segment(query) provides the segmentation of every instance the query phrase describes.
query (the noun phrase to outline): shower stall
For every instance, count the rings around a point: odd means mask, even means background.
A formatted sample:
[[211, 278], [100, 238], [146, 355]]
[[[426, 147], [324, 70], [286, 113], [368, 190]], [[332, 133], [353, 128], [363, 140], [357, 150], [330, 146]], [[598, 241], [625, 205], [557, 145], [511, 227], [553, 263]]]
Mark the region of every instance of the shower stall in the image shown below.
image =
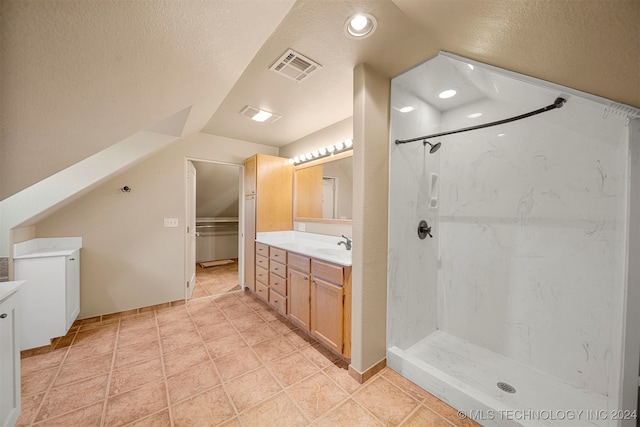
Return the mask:
[[[635, 108], [448, 54], [444, 52], [392, 80], [391, 106], [387, 334], [387, 365], [482, 425], [636, 425], [640, 345], [640, 112]], [[428, 136], [518, 116], [554, 103], [559, 98], [565, 100], [560, 107], [516, 121], [438, 137]]]

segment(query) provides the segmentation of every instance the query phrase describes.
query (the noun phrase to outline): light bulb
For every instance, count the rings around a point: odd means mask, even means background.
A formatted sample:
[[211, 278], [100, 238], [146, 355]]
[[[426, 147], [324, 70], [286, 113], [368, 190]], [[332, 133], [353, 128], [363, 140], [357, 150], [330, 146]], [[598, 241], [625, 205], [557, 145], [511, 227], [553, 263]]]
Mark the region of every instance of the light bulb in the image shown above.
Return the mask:
[[346, 139], [344, 142], [345, 146], [348, 148], [352, 147], [353, 143], [352, 139]]
[[313, 150], [312, 154], [314, 158], [318, 157], [320, 154], [318, 150]]
[[307, 153], [305, 156], [305, 157], [307, 160], [311, 160], [313, 157], [311, 153]]
[[323, 147], [324, 148], [320, 148], [319, 150], [320, 154], [321, 155], [323, 156], [327, 154], [327, 149]]
[[335, 147], [334, 145], [329, 145], [327, 148], [328, 152], [330, 153], [334, 152], [336, 148]]
[[335, 144], [336, 151], [337, 149], [338, 151], [343, 149], [344, 148], [344, 144], [341, 142], [339, 142]]

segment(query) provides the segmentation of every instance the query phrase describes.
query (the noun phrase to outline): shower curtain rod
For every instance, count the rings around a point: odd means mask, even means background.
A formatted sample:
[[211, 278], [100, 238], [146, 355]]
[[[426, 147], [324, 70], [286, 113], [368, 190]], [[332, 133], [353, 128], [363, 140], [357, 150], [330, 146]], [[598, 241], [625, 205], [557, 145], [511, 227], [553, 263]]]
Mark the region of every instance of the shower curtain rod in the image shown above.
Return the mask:
[[566, 99], [561, 97], [557, 97], [554, 103], [542, 108], [525, 114], [501, 120], [478, 125], [451, 131], [438, 133], [419, 137], [405, 140], [396, 140], [395, 143], [397, 145], [423, 140], [423, 145], [427, 144], [427, 139], [459, 133], [485, 128], [507, 123], [523, 119], [558, 108], [561, 108], [566, 101]]

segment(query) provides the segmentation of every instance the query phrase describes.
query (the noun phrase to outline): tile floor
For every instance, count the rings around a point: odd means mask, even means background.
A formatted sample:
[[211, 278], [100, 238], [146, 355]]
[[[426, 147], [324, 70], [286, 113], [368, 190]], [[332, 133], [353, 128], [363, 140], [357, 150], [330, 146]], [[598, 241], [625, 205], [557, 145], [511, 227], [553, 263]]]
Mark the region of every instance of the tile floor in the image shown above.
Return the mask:
[[225, 265], [203, 268], [198, 264], [196, 264], [196, 284], [191, 299], [194, 299], [240, 290], [238, 283], [238, 268], [237, 259], [233, 259], [234, 263]]
[[388, 368], [384, 369], [364, 384], [360, 384], [349, 376], [346, 363], [314, 341], [248, 292], [239, 291], [218, 296], [195, 299], [181, 305], [159, 308], [140, 313], [129, 312], [76, 322], [68, 335], [59, 341], [54, 351], [22, 358], [22, 412], [16, 426], [107, 426], [279, 426], [465, 426], [478, 425], [469, 420], [459, 420], [456, 411]]

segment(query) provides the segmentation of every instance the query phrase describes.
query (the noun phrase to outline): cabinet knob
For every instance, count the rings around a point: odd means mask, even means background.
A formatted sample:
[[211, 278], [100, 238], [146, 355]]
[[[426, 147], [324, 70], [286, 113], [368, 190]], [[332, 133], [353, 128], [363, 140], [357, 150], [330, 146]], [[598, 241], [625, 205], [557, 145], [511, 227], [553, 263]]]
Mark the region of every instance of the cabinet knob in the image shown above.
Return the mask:
[[0, 313], [0, 318], [3, 319], [7, 317], [9, 315], [6, 313], [2, 313], [1, 315]]
[[75, 258], [71, 258], [68, 260], [73, 261], [75, 260]]

